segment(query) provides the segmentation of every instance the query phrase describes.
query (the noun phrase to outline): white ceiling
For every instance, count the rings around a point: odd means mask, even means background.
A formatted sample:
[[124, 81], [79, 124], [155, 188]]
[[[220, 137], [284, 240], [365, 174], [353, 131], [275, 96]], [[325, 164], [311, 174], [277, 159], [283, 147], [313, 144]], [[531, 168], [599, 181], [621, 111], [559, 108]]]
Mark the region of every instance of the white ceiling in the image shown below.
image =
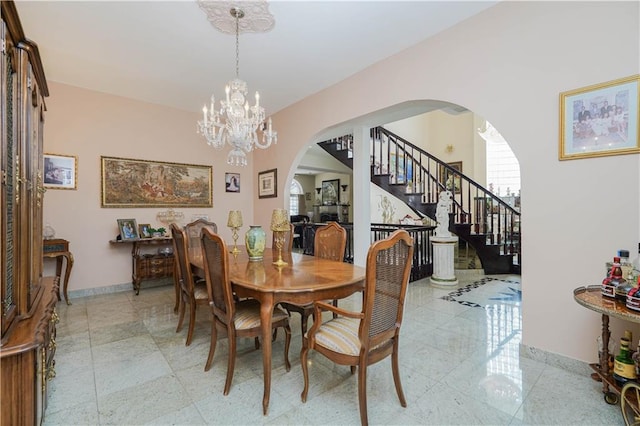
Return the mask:
[[[16, 4], [26, 36], [38, 44], [48, 80], [191, 111], [199, 111], [213, 92], [218, 100], [224, 94], [224, 85], [235, 76], [235, 36], [223, 34], [213, 28], [196, 1], [17, 1]], [[275, 19], [275, 27], [267, 33], [240, 34], [240, 76], [248, 83], [250, 94], [259, 89], [262, 104], [270, 115], [363, 69], [494, 5], [498, 1], [314, 1], [271, 1], [268, 7]]]

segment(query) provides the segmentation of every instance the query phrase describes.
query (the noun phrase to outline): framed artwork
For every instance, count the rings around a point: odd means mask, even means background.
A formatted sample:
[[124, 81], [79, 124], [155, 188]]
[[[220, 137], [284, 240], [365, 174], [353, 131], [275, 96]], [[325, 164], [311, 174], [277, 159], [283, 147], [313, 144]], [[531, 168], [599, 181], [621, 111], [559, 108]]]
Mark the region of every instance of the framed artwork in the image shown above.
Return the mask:
[[185, 164], [101, 156], [101, 207], [212, 207], [212, 166]]
[[230, 192], [239, 193], [240, 191], [240, 174], [238, 173], [225, 173], [225, 184], [226, 192]]
[[[457, 174], [444, 167], [440, 167], [440, 182], [448, 189], [455, 193], [460, 193], [461, 189], [461, 182], [460, 175]], [[462, 161], [448, 163], [446, 164], [457, 172], [462, 173]]]
[[258, 180], [259, 198], [270, 198], [277, 197], [277, 169], [273, 169], [259, 172], [258, 176]]
[[120, 233], [121, 240], [134, 240], [139, 239], [138, 228], [135, 219], [117, 219], [118, 226]]
[[77, 156], [71, 156], [45, 153], [43, 156], [44, 158], [44, 172], [43, 183], [45, 188], [56, 189], [77, 189]]
[[151, 229], [150, 224], [139, 224], [138, 227], [138, 234], [140, 238], [151, 238], [152, 236], [150, 229]]
[[322, 205], [337, 205], [340, 201], [339, 191], [340, 183], [340, 179], [335, 179], [333, 180], [326, 180], [322, 182]]
[[390, 173], [394, 174], [394, 172], [397, 172], [395, 178], [395, 183], [404, 183], [408, 181], [413, 179], [413, 164], [411, 160], [405, 162], [405, 157], [404, 153], [400, 152], [396, 157], [396, 152], [391, 152], [389, 158], [389, 167]]
[[640, 102], [639, 89], [640, 75], [628, 77], [560, 93], [560, 127], [559, 160], [566, 160], [593, 157], [640, 153], [639, 126], [640, 119], [639, 114]]

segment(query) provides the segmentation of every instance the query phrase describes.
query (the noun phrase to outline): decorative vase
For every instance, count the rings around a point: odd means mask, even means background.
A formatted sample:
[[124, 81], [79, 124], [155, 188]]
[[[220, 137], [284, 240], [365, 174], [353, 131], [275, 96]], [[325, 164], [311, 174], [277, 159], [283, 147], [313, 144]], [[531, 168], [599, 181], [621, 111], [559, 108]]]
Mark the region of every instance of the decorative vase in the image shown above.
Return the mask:
[[262, 260], [265, 248], [266, 242], [266, 235], [263, 229], [258, 225], [251, 225], [245, 236], [245, 242], [250, 261]]

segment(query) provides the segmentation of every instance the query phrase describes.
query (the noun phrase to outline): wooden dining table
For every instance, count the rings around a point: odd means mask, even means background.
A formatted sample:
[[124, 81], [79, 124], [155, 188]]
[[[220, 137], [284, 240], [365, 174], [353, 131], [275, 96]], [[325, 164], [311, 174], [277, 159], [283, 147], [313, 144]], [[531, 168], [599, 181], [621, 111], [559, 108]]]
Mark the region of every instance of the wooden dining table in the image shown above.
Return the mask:
[[[351, 264], [295, 253], [282, 253], [287, 265], [280, 267], [273, 265], [273, 261], [278, 258], [277, 250], [269, 248], [265, 249], [263, 261], [250, 261], [244, 247], [239, 246], [241, 253], [236, 256], [229, 254], [229, 276], [234, 291], [238, 297], [249, 297], [258, 300], [260, 304], [264, 382], [263, 414], [267, 415], [270, 395], [272, 350], [272, 313], [277, 303], [286, 302], [302, 305], [317, 301], [343, 298], [364, 289], [365, 269]], [[189, 260], [197, 275], [204, 276], [204, 266], [201, 249], [192, 247], [189, 251]]]

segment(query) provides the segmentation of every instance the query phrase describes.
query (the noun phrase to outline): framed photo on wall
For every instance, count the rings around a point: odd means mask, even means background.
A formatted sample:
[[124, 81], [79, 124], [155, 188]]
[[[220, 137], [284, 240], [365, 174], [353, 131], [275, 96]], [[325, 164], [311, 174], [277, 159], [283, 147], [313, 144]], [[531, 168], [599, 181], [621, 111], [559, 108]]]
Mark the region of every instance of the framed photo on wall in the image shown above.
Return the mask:
[[[461, 180], [459, 175], [441, 166], [440, 171], [440, 182], [444, 184], [447, 189], [455, 193], [460, 193], [461, 187]], [[448, 163], [446, 164], [457, 172], [462, 173], [462, 161]]]
[[640, 75], [633, 76], [581, 88], [560, 93], [560, 127], [559, 160], [567, 160], [592, 157], [640, 153], [639, 126], [639, 89]]
[[238, 173], [225, 173], [225, 184], [226, 192], [230, 192], [239, 193], [240, 191], [240, 174]]
[[258, 173], [258, 180], [259, 198], [270, 198], [277, 197], [277, 169], [271, 169]]
[[43, 156], [44, 158], [44, 172], [43, 183], [45, 188], [54, 189], [77, 189], [77, 156], [71, 156], [45, 153]]
[[135, 219], [117, 219], [118, 226], [120, 233], [121, 240], [125, 241], [128, 240], [134, 240], [139, 239], [138, 229], [137, 224]]
[[322, 181], [322, 205], [334, 205], [339, 204], [340, 200], [340, 193], [339, 189], [340, 185], [340, 179], [334, 179], [332, 180], [328, 180]]

